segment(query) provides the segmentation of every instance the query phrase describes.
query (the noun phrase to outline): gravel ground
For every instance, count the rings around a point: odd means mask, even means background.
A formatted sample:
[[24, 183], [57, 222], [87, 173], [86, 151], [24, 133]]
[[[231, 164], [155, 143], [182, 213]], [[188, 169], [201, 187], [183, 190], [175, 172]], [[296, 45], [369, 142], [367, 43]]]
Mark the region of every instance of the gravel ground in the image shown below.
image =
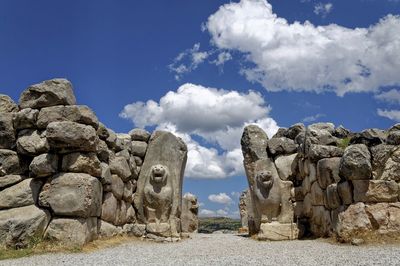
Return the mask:
[[157, 243], [141, 241], [135, 241], [111, 248], [104, 249], [89, 253], [67, 254], [47, 254], [14, 260], [0, 261], [0, 265], [75, 265], [184, 265], [306, 265], [400, 265], [400, 245], [363, 246], [359, 247], [346, 245], [335, 245], [319, 240], [308, 240], [285, 242], [259, 242], [248, 238], [232, 235], [215, 234], [211, 235], [199, 234], [190, 239], [175, 243]]

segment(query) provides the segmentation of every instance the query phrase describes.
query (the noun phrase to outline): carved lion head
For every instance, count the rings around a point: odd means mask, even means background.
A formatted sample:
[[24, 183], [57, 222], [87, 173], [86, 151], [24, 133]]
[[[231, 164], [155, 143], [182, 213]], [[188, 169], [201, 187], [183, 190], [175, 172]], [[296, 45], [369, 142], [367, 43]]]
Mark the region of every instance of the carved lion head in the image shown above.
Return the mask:
[[164, 183], [166, 180], [168, 176], [168, 169], [166, 166], [159, 164], [155, 165], [153, 165], [151, 169], [151, 181], [153, 181], [155, 183]]
[[263, 170], [261, 171], [259, 171], [256, 175], [256, 180], [263, 189], [270, 190], [272, 187], [274, 182], [273, 177], [271, 171]]

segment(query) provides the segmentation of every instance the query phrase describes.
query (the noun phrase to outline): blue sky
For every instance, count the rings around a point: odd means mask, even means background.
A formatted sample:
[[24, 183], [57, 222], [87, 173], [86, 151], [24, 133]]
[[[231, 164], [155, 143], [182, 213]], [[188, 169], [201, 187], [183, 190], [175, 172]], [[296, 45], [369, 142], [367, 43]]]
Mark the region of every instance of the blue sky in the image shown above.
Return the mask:
[[203, 214], [236, 216], [237, 194], [248, 186], [243, 171], [239, 146], [241, 130], [246, 123], [257, 123], [271, 135], [279, 127], [287, 127], [302, 120], [306, 123], [329, 121], [356, 131], [372, 127], [387, 128], [400, 120], [400, 0], [353, 0], [349, 1], [289, 0], [265, 0], [219, 1], [215, 0], [155, 1], [56, 1], [2, 0], [0, 4], [0, 93], [9, 94], [16, 102], [20, 94], [28, 85], [56, 77], [65, 77], [73, 82], [78, 102], [91, 107], [102, 122], [117, 132], [128, 132], [135, 124], [150, 129], [159, 128], [173, 131], [187, 142], [190, 150], [184, 190], [198, 195], [202, 204]]

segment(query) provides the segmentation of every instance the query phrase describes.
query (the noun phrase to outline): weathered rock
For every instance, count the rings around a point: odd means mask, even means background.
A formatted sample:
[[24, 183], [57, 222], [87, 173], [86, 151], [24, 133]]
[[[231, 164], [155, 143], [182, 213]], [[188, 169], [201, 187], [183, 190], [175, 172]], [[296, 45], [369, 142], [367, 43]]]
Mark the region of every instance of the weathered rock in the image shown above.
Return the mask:
[[[370, 149], [372, 160], [372, 175], [373, 179], [381, 179], [383, 173], [386, 167], [387, 161], [391, 158], [392, 154], [396, 147], [397, 146], [391, 145], [382, 144], [371, 147]], [[400, 173], [395, 170], [400, 170], [399, 166], [398, 169], [392, 169], [396, 171], [388, 171], [386, 172], [386, 176], [390, 176], [395, 178], [392, 179], [397, 180], [396, 176], [399, 176], [399, 181], [400, 179]], [[392, 167], [387, 167], [390, 168]]]
[[331, 220], [330, 211], [326, 210], [324, 206], [313, 206], [311, 222], [311, 227], [310, 229], [313, 234], [314, 235], [318, 237], [325, 237], [329, 236], [330, 232], [331, 224]]
[[148, 141], [150, 137], [151, 136], [149, 132], [143, 129], [137, 128], [134, 129], [129, 132], [130, 137], [131, 136], [131, 141], [141, 141], [148, 142]]
[[262, 223], [260, 227], [260, 232], [258, 236], [259, 241], [260, 240], [270, 240], [274, 241], [289, 240], [293, 240], [298, 239], [299, 233], [299, 231], [295, 224], [283, 224], [276, 222], [272, 222], [270, 223]]
[[344, 127], [340, 125], [340, 126], [336, 128], [333, 134], [336, 137], [342, 139], [348, 137], [350, 133], [350, 131], [345, 128]]
[[132, 178], [130, 178], [132, 174], [128, 163], [126, 159], [123, 157], [115, 157], [110, 159], [110, 169], [112, 174], [115, 174], [122, 178], [125, 181], [127, 181], [131, 179]]
[[311, 193], [307, 193], [304, 198], [303, 205], [303, 212], [304, 216], [311, 218], [312, 216], [312, 206], [313, 208], [312, 202], [312, 198]]
[[245, 160], [246, 161], [250, 162], [250, 161], [254, 162], [260, 159], [268, 158], [266, 148], [267, 150], [268, 137], [266, 133], [262, 129], [255, 125], [250, 125], [245, 127], [241, 140], [242, 150]]
[[97, 238], [97, 217], [91, 217], [86, 219], [82, 218], [56, 218], [51, 221], [45, 233], [45, 238], [62, 243], [63, 245], [72, 246], [81, 246]]
[[331, 146], [315, 144], [311, 144], [309, 148], [308, 153], [308, 158], [313, 162], [317, 162], [317, 161], [325, 158], [340, 157], [341, 157], [344, 153], [342, 149], [335, 146]]
[[297, 123], [288, 128], [286, 132], [285, 137], [286, 137], [293, 140], [297, 137], [297, 135], [303, 132], [305, 132], [305, 128], [304, 124], [300, 123]]
[[365, 206], [364, 203], [357, 203], [349, 206], [346, 211], [339, 214], [338, 219], [336, 230], [339, 240], [346, 242], [350, 242], [353, 237], [361, 236], [366, 233], [372, 231], [372, 226], [367, 213], [365, 210]]
[[100, 122], [99, 121], [99, 125], [97, 130], [97, 134], [101, 140], [105, 141], [109, 136], [109, 134], [108, 130], [104, 124]]
[[352, 189], [349, 183], [350, 182], [345, 181], [345, 182], [338, 183], [337, 188], [338, 193], [344, 205], [350, 205], [353, 201], [353, 196]]
[[50, 148], [46, 138], [46, 132], [44, 131], [40, 132], [36, 130], [31, 130], [27, 129], [29, 130], [24, 130], [19, 133], [19, 136], [17, 142], [17, 150], [20, 154], [33, 156], [39, 154], [48, 152]]
[[112, 175], [112, 180], [111, 189], [115, 197], [120, 200], [123, 198], [124, 188], [124, 183], [120, 177], [116, 175]]
[[367, 202], [366, 193], [368, 190], [369, 184], [369, 180], [354, 180], [352, 181], [353, 187], [353, 196], [354, 202]]
[[45, 153], [38, 156], [34, 157], [29, 167], [30, 173], [32, 177], [45, 177], [50, 176], [56, 173], [57, 173], [58, 167], [58, 155], [49, 153]]
[[386, 162], [381, 175], [378, 179], [387, 180], [393, 180], [397, 182], [400, 182], [400, 148], [398, 147], [397, 147], [389, 153], [390, 155]]
[[71, 84], [68, 80], [64, 79], [51, 79], [38, 84], [32, 85], [22, 93], [19, 100], [19, 104], [21, 109], [28, 108], [33, 108], [37, 109], [39, 108], [52, 106], [59, 105], [75, 105], [76, 101]]
[[131, 139], [130, 135], [126, 134], [118, 133], [116, 135], [115, 150], [117, 152], [123, 150], [127, 150], [131, 151], [132, 147], [131, 146]]
[[102, 220], [98, 220], [98, 231], [99, 237], [108, 238], [123, 234], [122, 233], [122, 229], [107, 222]]
[[67, 121], [76, 122], [81, 124], [90, 125], [96, 129], [98, 128], [99, 122], [96, 116], [93, 112], [89, 107], [80, 105], [80, 106], [75, 105], [73, 106], [64, 106], [54, 106], [43, 108], [41, 109], [37, 119], [37, 127], [45, 129], [50, 122], [58, 122]]
[[98, 159], [102, 162], [104, 162], [108, 164], [109, 162], [110, 157], [112, 157], [112, 151], [109, 150], [107, 145], [105, 141], [99, 139], [99, 141], [97, 145], [97, 155]]
[[125, 233], [130, 236], [141, 237], [145, 235], [146, 233], [146, 225], [144, 224], [139, 224], [133, 223], [135, 224], [128, 224], [124, 225], [123, 229], [124, 233]]
[[6, 175], [4, 176], [0, 176], [0, 189], [2, 189], [13, 185], [22, 181], [25, 177], [21, 175]]
[[110, 192], [109, 192], [104, 195], [103, 199], [101, 217], [102, 220], [115, 224], [117, 219], [116, 214], [116, 210], [119, 209], [118, 202], [118, 201], [114, 195]]
[[285, 156], [280, 156], [275, 160], [275, 164], [280, 178], [285, 181], [293, 179], [292, 166], [297, 155], [298, 154], [291, 154], [293, 155]]
[[239, 207], [242, 229], [248, 228], [248, 223], [249, 225], [248, 218], [248, 210], [250, 206], [249, 205], [250, 197], [251, 197], [249, 189], [247, 189], [241, 193], [239, 201]]
[[293, 140], [285, 137], [280, 137], [282, 138], [271, 138], [268, 142], [267, 144], [268, 150], [273, 156], [279, 155], [283, 155], [295, 153], [297, 149], [297, 146]]
[[17, 154], [15, 151], [4, 149], [0, 149], [0, 176], [2, 176], [12, 174], [23, 174], [27, 169], [27, 167], [24, 162]]
[[86, 173], [92, 176], [99, 177], [101, 176], [101, 164], [97, 157], [95, 153], [81, 153], [75, 152], [77, 153], [73, 153], [67, 154], [63, 156], [62, 165], [62, 170], [65, 172]]
[[132, 202], [133, 188], [132, 182], [130, 181], [126, 182], [125, 181], [124, 185], [123, 200], [130, 203]]
[[388, 130], [387, 140], [387, 144], [394, 145], [400, 145], [400, 123], [395, 125]]
[[134, 156], [130, 156], [129, 160], [128, 161], [129, 166], [130, 168], [131, 174], [131, 178], [135, 180], [137, 180], [139, 175], [140, 169], [136, 164]]
[[26, 108], [14, 114], [13, 121], [14, 128], [17, 130], [25, 129], [34, 128], [36, 127], [36, 123], [39, 112], [38, 110], [29, 108]]
[[138, 157], [139, 156], [134, 156], [134, 159], [136, 166], [142, 166], [143, 162], [142, 158]]
[[194, 194], [187, 193], [183, 196], [182, 203], [182, 209], [181, 218], [182, 232], [190, 233], [197, 232], [198, 228], [198, 209], [199, 207], [197, 202], [197, 198]]
[[349, 180], [366, 180], [371, 178], [372, 167], [371, 164], [371, 156], [369, 151], [366, 145], [362, 144], [356, 144], [347, 147], [341, 160], [339, 170], [339, 175]]
[[310, 192], [311, 190], [311, 184], [309, 176], [306, 176], [303, 181], [302, 184], [303, 193], [304, 195]]
[[135, 210], [131, 204], [127, 204], [126, 219], [126, 223], [135, 223], [136, 221], [136, 214]]
[[48, 125], [46, 135], [51, 148], [63, 153], [78, 151], [85, 152], [95, 152], [98, 139], [95, 129], [93, 127], [80, 124], [73, 122], [66, 121], [62, 122], [53, 122]]
[[271, 137], [274, 138], [278, 138], [285, 137], [287, 132], [287, 128], [279, 128], [277, 132]]
[[107, 129], [108, 133], [108, 137], [105, 140], [105, 141], [110, 149], [111, 149], [115, 150], [117, 146], [116, 143], [117, 139], [117, 135], [116, 134], [113, 130], [109, 129]]
[[331, 210], [336, 209], [341, 205], [341, 201], [338, 193], [338, 189], [337, 184], [331, 184], [327, 187], [326, 191], [327, 201], [327, 205]]
[[145, 160], [142, 167], [138, 181], [138, 186], [134, 200], [135, 205], [138, 209], [138, 220], [146, 223], [148, 227], [155, 223], [168, 224], [169, 228], [167, 235], [163, 235], [165, 233], [162, 228], [156, 232], [165, 236], [170, 236], [179, 237], [180, 228], [179, 223], [179, 214], [181, 211], [181, 205], [182, 185], [187, 156], [187, 148], [185, 143], [179, 138], [168, 132], [160, 131], [155, 131], [150, 139]]
[[100, 164], [101, 172], [100, 180], [103, 185], [111, 185], [112, 183], [112, 177], [109, 165], [105, 163], [102, 163]]
[[303, 189], [300, 185], [300, 187], [294, 187], [293, 190], [293, 199], [291, 199], [295, 202], [296, 201], [302, 201], [304, 200], [304, 196]]
[[[309, 126], [307, 130], [307, 134], [306, 138], [311, 144], [330, 145], [335, 145], [337, 140], [333, 135], [335, 131], [334, 126], [332, 123], [317, 123]], [[336, 156], [330, 156], [333, 157], [338, 157]]]
[[142, 141], [132, 141], [132, 153], [134, 156], [138, 156], [143, 158], [145, 156], [147, 148], [147, 143]]
[[41, 237], [44, 233], [47, 226], [50, 221], [51, 217], [49, 212], [45, 210], [42, 210], [33, 205], [23, 207], [10, 209], [6, 210], [0, 210], [0, 246], [4, 245], [10, 248], [20, 248], [24, 247], [28, 245], [30, 240], [34, 237]]
[[18, 107], [17, 105], [8, 95], [0, 94], [0, 113], [11, 113], [18, 112]]
[[118, 225], [122, 225], [126, 223], [126, 219], [127, 207], [126, 203], [124, 201], [120, 201], [118, 205], [119, 206], [119, 210], [117, 211], [117, 215], [115, 224]]
[[365, 130], [360, 133], [355, 134], [350, 140], [350, 145], [357, 144], [363, 144], [369, 146], [373, 146], [384, 143], [386, 138], [386, 135], [384, 131], [379, 129], [368, 129], [366, 130]]
[[395, 181], [379, 180], [367, 180], [364, 182], [360, 181], [356, 182], [353, 181], [354, 189], [354, 199], [357, 203], [359, 201], [371, 203], [384, 202], [394, 202], [398, 200], [399, 186]]
[[333, 157], [335, 158], [327, 158], [319, 160], [317, 164], [317, 180], [319, 184], [322, 189], [326, 189], [327, 186], [333, 183], [338, 183], [340, 180], [339, 174], [339, 170], [340, 162], [341, 158], [337, 157]]
[[40, 194], [41, 202], [47, 202], [45, 206], [48, 204], [56, 215], [65, 216], [86, 217], [100, 216], [101, 212], [102, 194], [102, 185], [96, 178], [84, 173], [60, 173], [52, 178], [47, 190], [43, 189]]
[[15, 131], [13, 125], [13, 114], [11, 113], [0, 113], [0, 149], [13, 149], [15, 146], [15, 142], [16, 140], [15, 135]]
[[323, 206], [324, 204], [324, 190], [322, 190], [318, 183], [319, 182], [314, 182], [311, 187], [311, 197], [312, 205], [317, 206]]
[[118, 157], [122, 157], [126, 159], [128, 161], [130, 160], [130, 156], [131, 156], [129, 151], [125, 149], [123, 150], [122, 150], [116, 153], [115, 156]]
[[20, 182], [15, 185], [0, 191], [0, 209], [3, 209], [21, 207], [31, 205], [37, 203], [38, 195], [39, 192], [43, 183], [42, 181], [29, 178], [24, 180]]

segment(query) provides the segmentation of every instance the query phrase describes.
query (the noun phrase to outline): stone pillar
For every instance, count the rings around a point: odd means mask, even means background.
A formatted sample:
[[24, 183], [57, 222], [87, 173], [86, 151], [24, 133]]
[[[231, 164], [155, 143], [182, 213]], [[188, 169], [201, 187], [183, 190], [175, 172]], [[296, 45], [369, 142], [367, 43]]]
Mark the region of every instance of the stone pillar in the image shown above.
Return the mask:
[[182, 212], [181, 216], [182, 232], [185, 233], [197, 233], [198, 227], [198, 201], [196, 196], [190, 193], [186, 193], [183, 197], [182, 202]]

